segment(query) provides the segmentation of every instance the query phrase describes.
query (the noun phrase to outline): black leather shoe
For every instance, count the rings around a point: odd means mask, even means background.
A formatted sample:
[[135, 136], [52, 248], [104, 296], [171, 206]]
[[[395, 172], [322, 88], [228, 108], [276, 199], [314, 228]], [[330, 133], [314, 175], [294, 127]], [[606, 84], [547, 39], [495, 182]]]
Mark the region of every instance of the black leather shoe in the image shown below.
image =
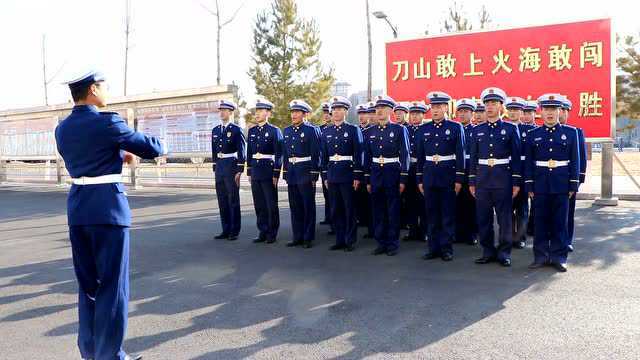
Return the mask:
[[373, 235], [372, 235], [368, 233], [363, 235], [363, 239], [366, 239], [373, 238]]
[[559, 272], [566, 272], [567, 270], [568, 269], [566, 264], [565, 263], [553, 262], [550, 264]]
[[444, 253], [446, 254], [443, 254], [441, 258], [442, 258], [442, 260], [446, 262], [454, 260], [453, 259], [453, 255], [448, 253]]
[[496, 259], [493, 257], [482, 257], [475, 260], [476, 265], [477, 264], [487, 264], [495, 261]]
[[440, 256], [439, 254], [431, 252], [429, 252], [422, 256], [423, 261], [424, 260], [430, 260], [439, 258]]
[[573, 252], [574, 250], [574, 249], [573, 245], [568, 245], [568, 250], [569, 252]]
[[534, 269], [538, 269], [542, 268], [547, 265], [545, 263], [537, 262], [532, 262], [528, 267], [528, 268], [533, 270]]
[[469, 245], [474, 246], [478, 244], [478, 242], [477, 238], [473, 238], [473, 239], [466, 243]]
[[397, 249], [395, 250], [390, 250], [386, 252], [386, 255], [389, 256], [394, 256], [398, 254], [398, 250]]
[[254, 239], [253, 238], [253, 243], [261, 243], [266, 241], [266, 238], [262, 237], [258, 237]]
[[308, 249], [313, 247], [311, 246], [313, 246], [311, 242], [304, 242], [303, 247], [303, 248]]
[[294, 247], [302, 244], [302, 242], [292, 241], [285, 244], [287, 245], [285, 246], [290, 247]]
[[226, 239], [230, 236], [229, 235], [225, 233], [221, 233], [221, 234], [215, 236], [214, 239], [218, 240], [222, 239]]
[[236, 235], [231, 235], [226, 239], [229, 241], [234, 241], [238, 239], [238, 236]]
[[353, 252], [355, 250], [355, 246], [353, 245], [347, 245], [344, 247], [344, 251], [347, 252]]
[[510, 267], [511, 265], [511, 259], [506, 258], [508, 259], [503, 259], [499, 261], [500, 265], [504, 267]]
[[403, 236], [401, 240], [405, 242], [407, 242], [415, 239], [413, 238], [415, 237], [413, 237], [408, 234], [404, 236]]
[[143, 358], [141, 354], [132, 355], [126, 354], [124, 360], [141, 360]]
[[519, 242], [514, 242], [512, 245], [513, 248], [517, 249], [521, 249], [525, 248], [525, 242], [521, 241], [517, 241]]
[[345, 248], [345, 245], [341, 244], [336, 244], [332, 246], [328, 249], [332, 251], [341, 250]]
[[375, 255], [380, 255], [386, 253], [386, 251], [385, 249], [381, 247], [378, 247], [374, 250], [373, 250], [372, 254]]
[[331, 222], [325, 219], [325, 220], [320, 221], [319, 224], [322, 225], [329, 225]]
[[267, 245], [268, 244], [272, 244], [276, 242], [278, 240], [275, 238], [270, 238], [266, 240]]
[[335, 231], [331, 230], [326, 233], [329, 235], [335, 235]]

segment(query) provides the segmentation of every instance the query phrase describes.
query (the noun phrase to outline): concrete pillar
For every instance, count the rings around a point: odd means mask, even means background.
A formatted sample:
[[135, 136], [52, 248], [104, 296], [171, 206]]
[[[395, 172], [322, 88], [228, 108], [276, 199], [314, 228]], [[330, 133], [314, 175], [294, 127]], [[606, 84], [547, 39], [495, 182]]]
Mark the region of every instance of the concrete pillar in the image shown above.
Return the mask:
[[601, 206], [618, 206], [618, 198], [613, 196], [613, 141], [602, 142], [602, 147], [601, 188], [601, 196], [596, 198], [594, 204]]

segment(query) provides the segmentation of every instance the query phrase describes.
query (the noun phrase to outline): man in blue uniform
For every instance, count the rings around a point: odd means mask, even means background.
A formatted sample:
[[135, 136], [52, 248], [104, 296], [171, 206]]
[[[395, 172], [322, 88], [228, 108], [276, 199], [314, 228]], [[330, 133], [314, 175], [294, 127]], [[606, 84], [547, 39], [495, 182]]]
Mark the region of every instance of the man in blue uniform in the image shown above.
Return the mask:
[[[323, 174], [321, 174], [321, 179], [323, 195], [325, 203], [324, 208], [324, 219], [319, 223], [322, 225], [330, 225], [330, 231], [327, 233], [330, 235], [334, 235], [335, 233], [331, 219], [331, 210], [329, 193], [327, 188], [325, 185], [325, 179]], [[327, 127], [331, 126], [332, 120], [331, 122], [330, 103], [328, 102], [323, 102], [321, 106], [322, 108], [322, 119], [323, 123], [319, 127], [321, 135]]]
[[[500, 115], [507, 97], [504, 91], [498, 88], [490, 87], [482, 91], [481, 98], [486, 108], [487, 122], [477, 126], [474, 130], [470, 147], [470, 156], [469, 184], [470, 192], [476, 197], [476, 206], [480, 243], [483, 249], [483, 255], [474, 262], [478, 264], [485, 264], [497, 261], [504, 267], [511, 266], [512, 201], [520, 190], [522, 180], [521, 175], [521, 147], [516, 125], [501, 120]], [[494, 243], [493, 217], [494, 209], [497, 217], [499, 229], [499, 244], [497, 248]]]
[[331, 109], [333, 124], [323, 131], [321, 139], [322, 149], [322, 171], [325, 177], [325, 184], [329, 191], [331, 207], [331, 215], [336, 235], [336, 242], [329, 250], [337, 250], [354, 251], [357, 238], [357, 227], [355, 209], [355, 192], [359, 185], [362, 178], [362, 135], [358, 127], [345, 121], [347, 113], [352, 104], [346, 97], [336, 96], [332, 98]]
[[402, 195], [406, 196], [408, 212], [407, 217], [407, 221], [409, 228], [409, 232], [403, 239], [403, 241], [425, 241], [427, 222], [426, 218], [424, 196], [418, 189], [418, 183], [416, 179], [417, 169], [417, 138], [420, 128], [423, 123], [425, 114], [429, 109], [427, 105], [422, 102], [412, 102], [409, 108], [409, 124], [407, 127], [409, 139], [410, 157], [410, 164], [406, 188]]
[[146, 159], [151, 159], [167, 153], [159, 141], [132, 130], [118, 114], [113, 112], [99, 112], [98, 108], [106, 107], [108, 89], [101, 73], [93, 71], [67, 83], [75, 105], [70, 115], [57, 126], [55, 133], [57, 148], [64, 161], [73, 183], [69, 192], [67, 204], [68, 221], [74, 268], [79, 285], [79, 296], [78, 300], [79, 316], [78, 346], [83, 359], [138, 359], [142, 356], [128, 356], [122, 348], [127, 326], [129, 291], [129, 228], [131, 224], [131, 214], [121, 176], [123, 161], [134, 161], [128, 152]]
[[279, 179], [282, 165], [282, 133], [279, 128], [268, 122], [274, 105], [266, 99], [259, 99], [256, 103], [256, 115], [257, 125], [248, 130], [247, 164], [248, 176], [250, 181], [259, 234], [252, 242], [257, 243], [275, 243], [280, 223], [279, 216], [277, 183]]
[[[520, 126], [522, 130], [520, 134], [522, 143], [526, 143], [527, 139], [527, 133], [537, 127], [535, 120], [538, 107], [537, 101], [526, 101], [523, 113], [522, 122]], [[526, 234], [533, 237], [534, 233], [534, 217], [535, 208], [533, 204], [534, 199], [529, 199], [531, 205], [529, 208], [529, 214], [527, 223]], [[527, 148], [524, 145], [523, 148]], [[526, 153], [524, 156], [526, 157]]]
[[399, 246], [400, 218], [400, 197], [405, 188], [407, 180], [409, 167], [409, 150], [407, 129], [403, 125], [390, 123], [390, 117], [396, 103], [391, 97], [384, 95], [376, 96], [376, 115], [378, 122], [367, 133], [364, 148], [364, 163], [365, 179], [372, 203], [374, 220], [374, 236], [378, 244], [377, 248], [373, 251], [374, 255], [386, 254], [391, 257], [397, 254]]
[[473, 125], [476, 126], [482, 124], [486, 122], [486, 110], [484, 104], [481, 102], [477, 102], [473, 117]]
[[286, 245], [290, 247], [301, 245], [305, 248], [311, 248], [315, 235], [315, 222], [316, 218], [315, 195], [316, 184], [320, 171], [320, 130], [306, 121], [306, 117], [313, 109], [303, 100], [294, 100], [289, 103], [292, 125], [285, 128], [283, 132], [284, 137], [283, 162], [283, 176], [287, 183], [293, 234], [293, 240]]
[[[363, 237], [364, 238], [372, 238], [374, 233], [373, 222], [373, 218], [370, 195], [367, 190], [365, 182], [361, 182], [358, 187], [355, 198], [356, 214], [358, 225], [366, 227], [367, 231]], [[366, 139], [366, 131], [372, 126], [371, 118], [375, 118], [375, 103], [370, 102], [368, 103], [359, 104], [356, 106], [359, 122], [359, 127], [364, 139]]]
[[[525, 247], [526, 241], [526, 227], [528, 216], [529, 207], [528, 202], [528, 197], [525, 191], [520, 191], [513, 201], [512, 232], [512, 247], [516, 249], [521, 249]], [[524, 115], [524, 109], [527, 101], [519, 97], [510, 96], [507, 101], [505, 106], [508, 112], [508, 121], [516, 126], [521, 140], [521, 161], [525, 161], [524, 144], [526, 140], [526, 131], [527, 127], [523, 127], [521, 123], [521, 119]]]
[[[585, 182], [587, 163], [587, 151], [585, 138], [583, 129], [575, 127], [578, 135], [579, 145], [578, 153], [579, 157], [579, 185]], [[574, 249], [573, 246], [575, 223], [574, 225], [576, 202], [576, 195], [573, 195], [569, 201], [568, 222], [567, 224], [568, 228], [568, 248], [571, 253]], [[561, 125], [570, 126], [566, 123], [568, 122], [569, 113], [572, 108], [572, 102], [565, 96], [563, 96], [563, 105], [560, 114], [559, 121]]]
[[400, 125], [407, 125], [407, 121], [406, 121], [408, 113], [409, 113], [408, 105], [405, 103], [396, 103], [396, 104], [393, 109], [393, 111], [395, 118], [396, 123]]
[[432, 121], [423, 125], [420, 130], [417, 139], [417, 179], [420, 192], [424, 194], [428, 228], [428, 250], [423, 259], [428, 260], [440, 258], [444, 261], [453, 261], [453, 250], [452, 246], [455, 236], [456, 195], [460, 192], [465, 175], [464, 131], [461, 125], [446, 118], [451, 97], [444, 92], [436, 91], [427, 94], [431, 107]]
[[574, 197], [579, 185], [579, 142], [576, 128], [560, 125], [559, 117], [563, 103], [563, 97], [558, 94], [545, 94], [539, 98], [544, 124], [528, 133], [525, 173], [525, 186], [529, 196], [534, 199], [535, 213], [534, 260], [529, 267], [533, 269], [539, 268], [549, 264], [560, 272], [567, 272], [568, 247], [569, 243], [567, 225], [567, 217], [570, 198]]
[[465, 174], [460, 192], [456, 198], [456, 233], [455, 238], [457, 243], [465, 243], [471, 245], [477, 244], [477, 230], [476, 207], [475, 200], [469, 191], [468, 180], [468, 172], [470, 159], [469, 150], [473, 128], [471, 121], [476, 107], [476, 103], [473, 99], [464, 98], [456, 101], [456, 118], [463, 127], [465, 138]]
[[219, 104], [219, 112], [222, 123], [212, 129], [212, 153], [213, 169], [215, 176], [215, 187], [219, 207], [222, 232], [214, 239], [226, 239], [232, 241], [237, 239], [241, 226], [241, 220], [239, 190], [240, 178], [244, 170], [246, 147], [246, 140], [242, 129], [231, 121], [232, 114], [237, 109], [236, 104], [228, 100], [221, 100]]

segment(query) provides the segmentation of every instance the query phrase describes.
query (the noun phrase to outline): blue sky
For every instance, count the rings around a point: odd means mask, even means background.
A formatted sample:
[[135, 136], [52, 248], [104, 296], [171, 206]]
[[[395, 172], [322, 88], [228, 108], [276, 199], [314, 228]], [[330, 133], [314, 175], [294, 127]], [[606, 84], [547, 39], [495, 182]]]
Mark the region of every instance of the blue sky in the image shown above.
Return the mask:
[[[83, 69], [94, 67], [103, 70], [109, 78], [113, 95], [121, 95], [123, 91], [124, 27], [125, 0], [100, 1], [96, 0], [1, 0], [0, 5], [0, 109], [43, 105], [41, 38], [46, 33], [48, 71], [51, 75], [64, 64], [60, 73], [49, 85], [49, 103], [62, 103], [70, 99], [67, 89], [60, 83]], [[129, 75], [129, 94], [207, 86], [215, 83], [215, 35], [214, 18], [202, 9], [201, 3], [213, 7], [213, 0], [131, 0], [133, 13]], [[322, 42], [321, 57], [326, 66], [334, 66], [338, 80], [352, 83], [352, 91], [365, 89], [367, 80], [366, 65], [367, 56], [364, 0], [298, 0], [298, 7], [302, 16], [315, 19], [319, 26]], [[538, 0], [527, 7], [526, 2], [484, 0], [493, 18], [493, 27], [523, 26], [611, 16], [618, 31], [624, 34], [640, 34], [640, 24], [636, 16], [640, 6], [616, 0], [606, 2], [609, 7], [603, 7], [603, 2], [589, 1], [574, 2], [551, 0]], [[222, 83], [236, 82], [249, 102], [255, 97], [253, 85], [246, 73], [250, 64], [252, 24], [258, 10], [269, 8], [270, 0], [220, 0], [222, 11], [230, 15], [240, 4], [244, 4], [235, 20], [223, 29], [222, 60]], [[384, 10], [398, 27], [401, 39], [422, 36], [427, 29], [432, 33], [439, 33], [450, 2], [398, 0], [392, 1], [370, 0], [370, 11]], [[373, 55], [373, 88], [384, 88], [384, 42], [392, 40], [392, 33], [384, 22], [372, 17]], [[474, 20], [482, 2], [477, 1], [458, 1]]]

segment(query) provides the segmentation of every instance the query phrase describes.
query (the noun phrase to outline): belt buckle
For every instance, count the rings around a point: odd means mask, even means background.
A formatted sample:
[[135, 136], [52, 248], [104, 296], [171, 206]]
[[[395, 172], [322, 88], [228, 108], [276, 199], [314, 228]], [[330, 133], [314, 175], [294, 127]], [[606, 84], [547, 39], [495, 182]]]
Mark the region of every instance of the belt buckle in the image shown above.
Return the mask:
[[297, 158], [295, 157], [293, 157], [288, 160], [293, 164], [295, 164], [297, 162]]
[[493, 158], [489, 158], [487, 162], [487, 164], [489, 167], [493, 167], [495, 164], [495, 159]]
[[557, 165], [555, 160], [551, 159], [548, 162], [548, 167], [552, 169], [556, 167]]
[[439, 154], [438, 156], [437, 154], [433, 156], [432, 159], [435, 164], [438, 164], [440, 160]]
[[385, 160], [383, 156], [381, 155], [379, 158], [379, 162], [380, 166], [383, 166], [385, 162]]
[[338, 161], [338, 156], [339, 155], [335, 154], [329, 158], [331, 159], [329, 160], [334, 161]]

